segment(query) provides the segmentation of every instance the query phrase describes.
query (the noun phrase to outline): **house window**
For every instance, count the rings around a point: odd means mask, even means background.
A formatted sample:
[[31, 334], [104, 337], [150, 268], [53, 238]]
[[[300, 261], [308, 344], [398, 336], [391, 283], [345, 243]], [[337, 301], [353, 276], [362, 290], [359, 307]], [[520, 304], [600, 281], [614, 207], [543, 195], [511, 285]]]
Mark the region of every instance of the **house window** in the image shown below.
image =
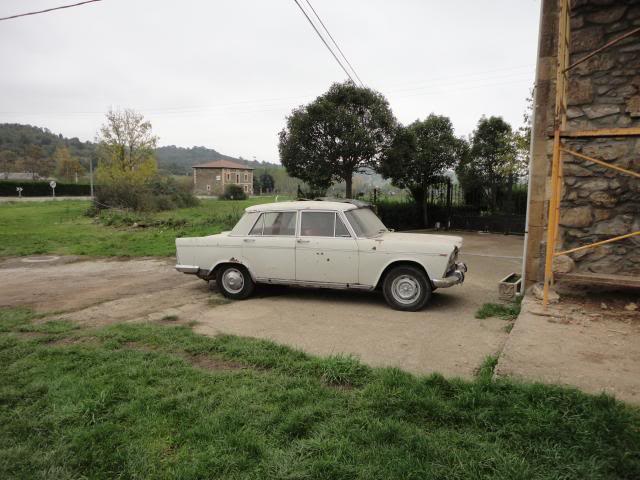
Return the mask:
[[247, 182], [248, 180], [248, 173], [245, 173], [244, 176], [244, 181]]
[[240, 183], [240, 174], [238, 173], [236, 173], [236, 183]]
[[245, 184], [244, 187], [244, 191], [247, 192], [248, 192], [248, 185]]
[[226, 176], [226, 180], [229, 181], [230, 181], [230, 173], [227, 173]]

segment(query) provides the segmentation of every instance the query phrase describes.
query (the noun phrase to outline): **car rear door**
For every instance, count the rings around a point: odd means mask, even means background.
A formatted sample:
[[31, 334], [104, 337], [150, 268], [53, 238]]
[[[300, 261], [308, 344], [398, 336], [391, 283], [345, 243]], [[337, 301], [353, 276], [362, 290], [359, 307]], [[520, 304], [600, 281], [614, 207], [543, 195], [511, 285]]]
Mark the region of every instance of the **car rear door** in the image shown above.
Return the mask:
[[295, 238], [297, 215], [296, 211], [278, 211], [276, 212], [262, 212], [249, 233], [243, 240], [242, 245], [243, 261], [257, 279], [269, 279], [290, 281], [295, 279]]
[[358, 254], [356, 241], [346, 227], [338, 212], [332, 211], [302, 210], [300, 215], [298, 236], [296, 240], [296, 281], [324, 283], [354, 284], [358, 282]]

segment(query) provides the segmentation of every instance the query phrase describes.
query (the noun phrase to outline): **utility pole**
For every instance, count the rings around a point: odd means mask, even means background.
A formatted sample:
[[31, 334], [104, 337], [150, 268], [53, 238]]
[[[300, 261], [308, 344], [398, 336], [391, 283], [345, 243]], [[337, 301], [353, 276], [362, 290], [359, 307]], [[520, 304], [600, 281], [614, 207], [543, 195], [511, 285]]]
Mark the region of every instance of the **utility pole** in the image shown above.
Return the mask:
[[93, 161], [92, 157], [89, 157], [89, 161], [90, 179], [90, 195], [92, 199], [94, 196], [94, 192], [93, 173]]

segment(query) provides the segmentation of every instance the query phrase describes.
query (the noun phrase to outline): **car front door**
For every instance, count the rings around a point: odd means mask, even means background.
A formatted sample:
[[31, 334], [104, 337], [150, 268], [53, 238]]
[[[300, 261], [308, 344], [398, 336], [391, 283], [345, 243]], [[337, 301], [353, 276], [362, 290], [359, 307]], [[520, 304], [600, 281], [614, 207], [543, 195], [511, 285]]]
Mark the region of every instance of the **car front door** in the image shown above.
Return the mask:
[[300, 212], [300, 225], [296, 245], [296, 280], [307, 282], [349, 284], [354, 284], [358, 282], [358, 254], [356, 240], [351, 236], [338, 212], [332, 211], [304, 211]]
[[243, 239], [242, 246], [243, 261], [257, 279], [295, 280], [295, 238], [297, 213], [293, 211], [283, 211], [281, 212], [265, 212], [261, 213], [249, 234]]

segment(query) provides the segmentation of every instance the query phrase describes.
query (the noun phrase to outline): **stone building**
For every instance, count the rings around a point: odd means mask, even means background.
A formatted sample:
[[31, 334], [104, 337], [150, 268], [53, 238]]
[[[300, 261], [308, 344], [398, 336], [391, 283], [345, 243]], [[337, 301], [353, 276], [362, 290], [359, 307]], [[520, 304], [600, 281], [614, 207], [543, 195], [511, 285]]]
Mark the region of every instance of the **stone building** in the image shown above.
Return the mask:
[[[568, 71], [566, 132], [587, 131], [585, 136], [567, 135], [561, 142], [566, 148], [634, 172], [640, 172], [640, 135], [629, 135], [640, 128], [640, 30], [613, 44]], [[563, 171], [557, 248], [564, 250], [640, 230], [640, 179], [565, 153], [562, 157]], [[524, 271], [527, 285], [542, 280], [544, 271], [553, 142], [560, 0], [542, 0], [542, 7], [535, 91], [527, 228]], [[569, 65], [621, 36], [640, 28], [640, 2], [636, 0], [571, 0]], [[591, 249], [584, 250], [556, 258], [554, 269], [559, 272], [587, 274], [594, 278], [619, 276], [621, 284], [628, 278], [638, 279], [640, 275], [640, 235]], [[588, 131], [625, 128], [626, 134], [591, 135]]]
[[234, 162], [226, 160], [219, 160], [192, 166], [193, 170], [194, 193], [201, 195], [222, 195], [227, 185], [232, 184], [236, 184], [241, 186], [247, 195], [253, 195], [253, 168]]

